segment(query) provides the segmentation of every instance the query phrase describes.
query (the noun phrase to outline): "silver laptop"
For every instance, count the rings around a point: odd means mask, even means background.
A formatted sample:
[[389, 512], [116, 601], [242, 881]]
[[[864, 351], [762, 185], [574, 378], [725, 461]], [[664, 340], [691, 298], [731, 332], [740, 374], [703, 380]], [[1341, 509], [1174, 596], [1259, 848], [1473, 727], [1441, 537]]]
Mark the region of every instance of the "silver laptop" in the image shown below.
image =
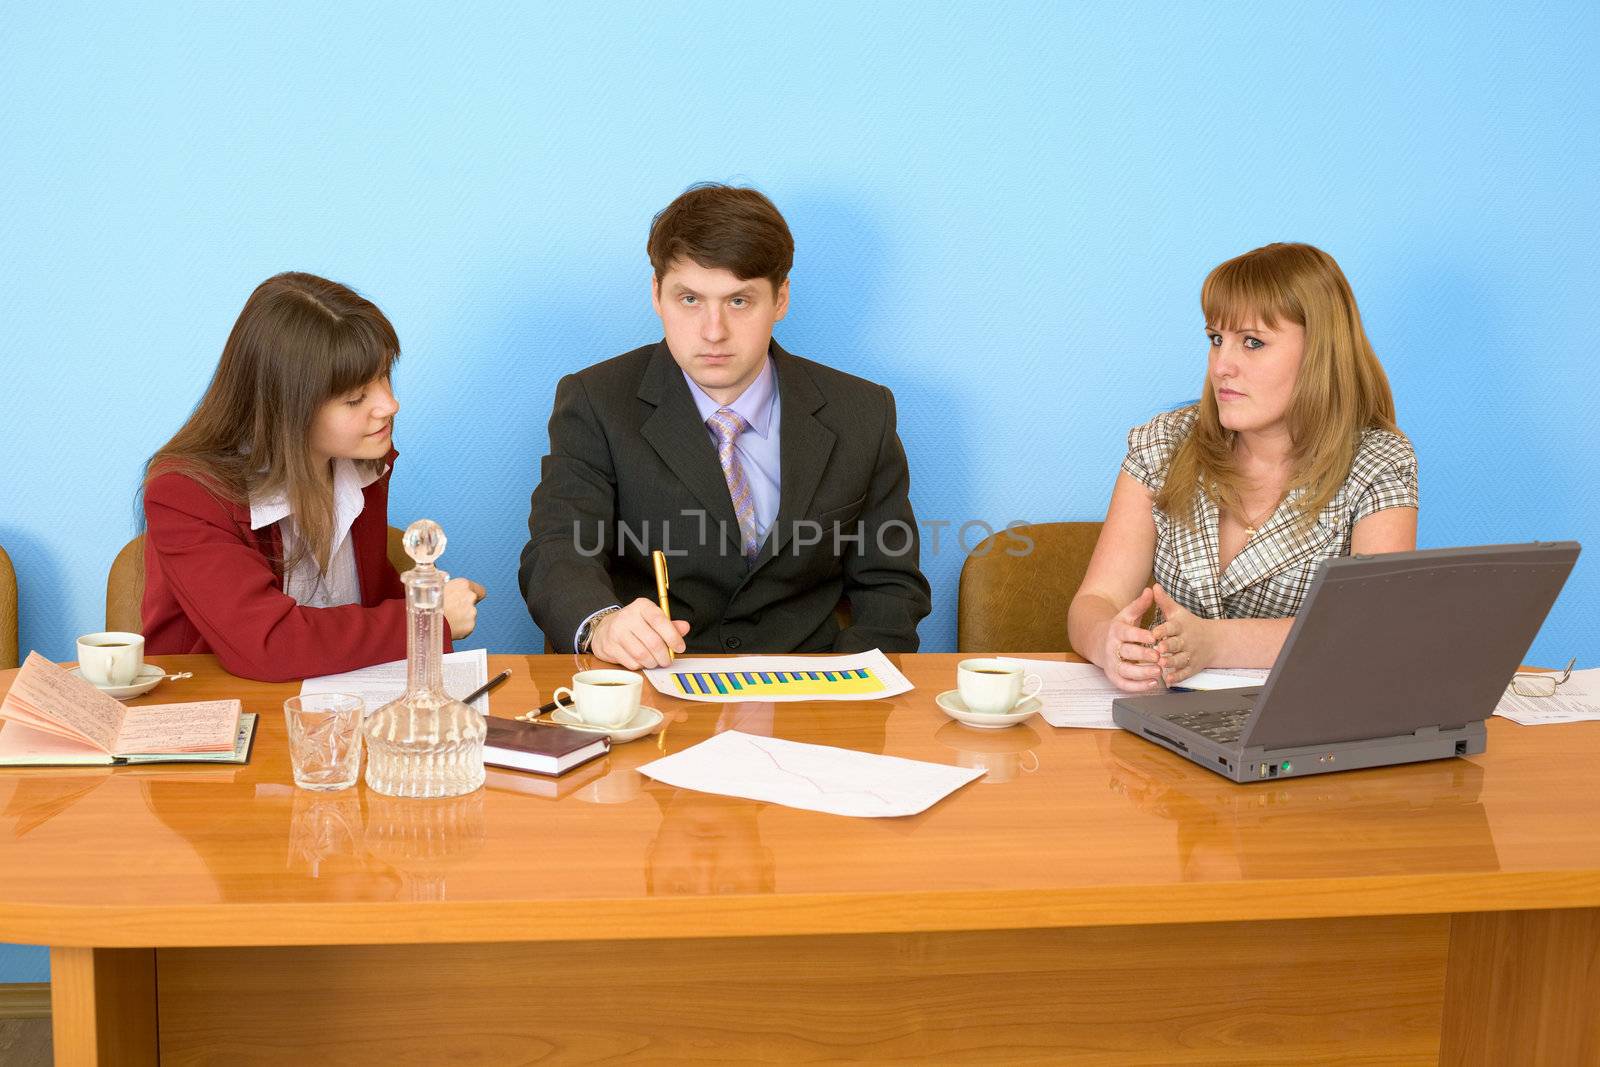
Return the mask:
[[1328, 559], [1319, 571], [1270, 674], [1260, 687], [1202, 692], [1174, 691], [1116, 699], [1112, 708], [1118, 726], [1237, 782], [1253, 782], [1483, 753], [1485, 725], [1564, 584], [1581, 550], [1575, 541], [1430, 550]]

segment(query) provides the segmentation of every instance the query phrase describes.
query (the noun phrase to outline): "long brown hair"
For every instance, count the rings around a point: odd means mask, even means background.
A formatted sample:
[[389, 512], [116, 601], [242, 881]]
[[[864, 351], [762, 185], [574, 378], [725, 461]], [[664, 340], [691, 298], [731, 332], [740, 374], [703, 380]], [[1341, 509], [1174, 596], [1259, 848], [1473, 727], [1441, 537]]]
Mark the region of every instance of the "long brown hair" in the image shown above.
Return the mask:
[[270, 277], [252, 292], [231, 331], [211, 383], [185, 425], [146, 463], [144, 483], [173, 470], [194, 478], [215, 495], [235, 503], [246, 503], [252, 494], [285, 494], [301, 539], [293, 558], [277, 561], [285, 572], [309, 552], [323, 571], [327, 567], [333, 519], [326, 469], [320, 471], [307, 443], [313, 419], [323, 403], [388, 374], [400, 351], [394, 327], [376, 306], [347, 287], [311, 274], [291, 272]]
[[[1363, 431], [1372, 428], [1398, 433], [1390, 385], [1365, 333], [1350, 284], [1331, 255], [1307, 244], [1273, 243], [1224, 262], [1211, 271], [1202, 285], [1201, 304], [1207, 325], [1232, 332], [1257, 323], [1269, 329], [1286, 320], [1305, 328], [1305, 349], [1285, 418], [1292, 445], [1290, 491], [1302, 490], [1296, 505], [1300, 521], [1310, 523], [1347, 480]], [[1242, 514], [1243, 480], [1233, 453], [1234, 433], [1222, 426], [1210, 381], [1205, 382], [1194, 426], [1176, 450], [1155, 504], [1170, 517], [1186, 524], [1193, 522], [1195, 493], [1204, 491], [1223, 508]]]

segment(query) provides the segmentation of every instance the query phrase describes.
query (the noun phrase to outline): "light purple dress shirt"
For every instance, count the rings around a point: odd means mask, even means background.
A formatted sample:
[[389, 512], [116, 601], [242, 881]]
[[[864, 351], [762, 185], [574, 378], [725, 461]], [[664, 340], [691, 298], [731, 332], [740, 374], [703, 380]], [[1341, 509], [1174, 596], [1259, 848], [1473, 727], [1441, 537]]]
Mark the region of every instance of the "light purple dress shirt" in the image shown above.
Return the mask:
[[[780, 494], [780, 409], [774, 360], [769, 356], [760, 374], [728, 408], [745, 419], [749, 426], [735, 441], [734, 447], [751, 487], [758, 539], [764, 542], [777, 516]], [[684, 377], [703, 424], [723, 406], [712, 399], [685, 372]], [[714, 447], [719, 443], [715, 432], [708, 425], [705, 430]]]

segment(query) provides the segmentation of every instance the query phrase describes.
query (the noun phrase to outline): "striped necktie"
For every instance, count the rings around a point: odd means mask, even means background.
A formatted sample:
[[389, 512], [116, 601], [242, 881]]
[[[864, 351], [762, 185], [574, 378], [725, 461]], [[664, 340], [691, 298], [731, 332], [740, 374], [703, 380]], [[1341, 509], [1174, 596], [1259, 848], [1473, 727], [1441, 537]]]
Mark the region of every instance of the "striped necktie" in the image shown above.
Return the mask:
[[750, 426], [742, 416], [728, 408], [721, 408], [707, 420], [707, 425], [716, 436], [719, 462], [723, 471], [740, 529], [743, 552], [748, 564], [753, 562], [760, 549], [760, 544], [754, 507], [754, 496], [735, 446], [735, 440]]

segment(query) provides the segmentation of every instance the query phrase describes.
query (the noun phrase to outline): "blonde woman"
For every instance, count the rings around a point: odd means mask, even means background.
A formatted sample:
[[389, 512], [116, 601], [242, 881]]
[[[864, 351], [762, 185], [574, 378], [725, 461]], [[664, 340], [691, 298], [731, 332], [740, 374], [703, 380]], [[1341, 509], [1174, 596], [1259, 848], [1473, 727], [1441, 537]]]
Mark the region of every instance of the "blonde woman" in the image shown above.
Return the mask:
[[[1275, 659], [1321, 560], [1336, 556], [1409, 550], [1415, 548], [1418, 500], [1415, 454], [1396, 424], [1389, 382], [1366, 337], [1349, 283], [1332, 257], [1310, 245], [1277, 243], [1246, 253], [1213, 269], [1201, 289], [1209, 353], [1201, 401], [1161, 415], [1132, 430], [1102, 531], [1082, 586], [1068, 609], [1070, 643], [1124, 690], [1142, 691], [1176, 683], [1208, 667], [1269, 667]], [[1161, 622], [1147, 629], [1143, 621], [1154, 605]]]

